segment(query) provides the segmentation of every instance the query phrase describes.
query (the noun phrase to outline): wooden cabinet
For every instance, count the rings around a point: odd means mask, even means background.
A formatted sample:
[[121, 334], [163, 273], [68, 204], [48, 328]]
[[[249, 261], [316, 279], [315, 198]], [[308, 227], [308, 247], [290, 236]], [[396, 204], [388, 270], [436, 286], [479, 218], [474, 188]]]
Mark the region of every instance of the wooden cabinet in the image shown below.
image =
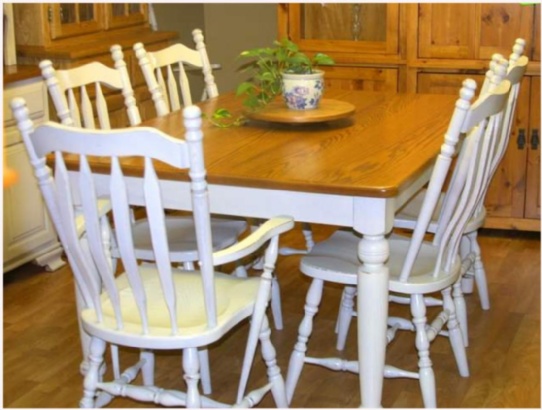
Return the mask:
[[17, 182], [3, 190], [3, 266], [4, 272], [9, 271], [25, 263], [33, 260], [48, 270], [55, 270], [65, 264], [61, 258], [62, 250], [44, 204], [25, 148], [10, 109], [9, 103], [13, 97], [20, 97], [25, 98], [31, 117], [35, 124], [39, 124], [47, 119], [48, 114], [46, 89], [40, 77], [5, 84], [3, 97], [4, 133], [4, 142], [5, 160], [9, 167], [17, 174]]
[[398, 91], [400, 72], [396, 66], [400, 59], [399, 36], [399, 5], [387, 3], [326, 3], [326, 5], [307, 3], [303, 4], [280, 4], [279, 9], [279, 37], [287, 36], [299, 45], [301, 49], [309, 53], [322, 52], [333, 56], [337, 64], [331, 68], [324, 67], [326, 74], [326, 85], [346, 89], [354, 89]]
[[515, 120], [507, 153], [491, 185], [486, 202], [488, 213], [486, 227], [540, 231], [540, 152], [539, 141], [540, 119], [540, 5], [522, 5], [517, 3], [433, 3], [326, 4], [280, 4], [278, 9], [279, 37], [287, 36], [298, 43], [304, 52], [326, 52], [336, 60], [336, 66], [326, 69], [326, 87], [432, 93], [457, 93], [464, 78], [474, 78], [480, 87], [492, 55], [497, 52], [509, 57], [516, 37], [524, 38], [528, 44], [525, 53], [530, 59], [527, 73], [523, 82]]
[[[110, 54], [110, 47], [118, 43], [122, 48], [138, 106], [143, 120], [156, 115], [151, 97], [148, 91], [132, 48], [135, 43], [142, 42], [148, 50], [156, 50], [168, 46], [179, 33], [173, 32], [152, 31], [148, 21], [148, 5], [143, 3], [59, 3], [55, 4], [33, 3], [15, 3], [13, 7], [18, 63], [38, 65], [41, 60], [48, 59], [52, 61], [55, 68], [60, 69], [74, 67], [94, 61], [99, 61], [111, 67], [115, 66]], [[108, 96], [107, 101], [111, 116], [111, 126], [116, 127], [125, 126], [129, 124], [121, 96]], [[52, 114], [51, 118], [56, 120], [56, 116]]]
[[418, 57], [432, 59], [477, 60], [490, 60], [493, 53], [501, 53], [508, 56], [512, 45], [517, 37], [525, 38], [532, 45], [533, 29], [533, 7], [522, 7], [518, 4], [484, 4], [466, 3], [462, 4], [452, 3], [420, 3], [418, 7]]

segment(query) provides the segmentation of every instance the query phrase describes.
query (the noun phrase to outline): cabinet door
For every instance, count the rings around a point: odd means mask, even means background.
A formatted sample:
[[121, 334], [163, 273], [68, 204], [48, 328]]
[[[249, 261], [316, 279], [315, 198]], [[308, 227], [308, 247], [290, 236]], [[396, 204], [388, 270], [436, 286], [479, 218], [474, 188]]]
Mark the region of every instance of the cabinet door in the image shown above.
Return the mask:
[[101, 31], [104, 27], [103, 20], [103, 4], [79, 3], [61, 3], [59, 4], [50, 4], [48, 10], [50, 25], [50, 34], [52, 39], [56, 39]]
[[128, 26], [146, 23], [148, 20], [148, 8], [147, 4], [139, 3], [110, 3], [105, 5], [106, 25], [106, 29], [118, 28]]
[[500, 53], [506, 56], [510, 54], [512, 45], [517, 37], [525, 38], [528, 43], [532, 41], [533, 7], [523, 6], [519, 4], [461, 3], [421, 3], [419, 7], [419, 30], [418, 57], [424, 58], [462, 59], [471, 60], [490, 60], [493, 53]]
[[288, 15], [289, 37], [304, 50], [311, 51], [319, 51], [327, 53], [339, 52], [346, 53], [393, 54], [398, 54], [399, 18], [399, 5], [383, 3], [307, 3], [303, 4], [288, 4]]
[[540, 219], [540, 175], [541, 171], [540, 154], [540, 112], [541, 108], [540, 103], [540, 77], [534, 77], [531, 79], [530, 112], [529, 124], [530, 136], [527, 148], [528, 155], [527, 172], [526, 192], [525, 213], [526, 218]]
[[3, 231], [3, 254], [4, 268], [21, 258], [32, 259], [36, 257], [36, 250], [56, 243], [56, 235], [47, 213], [26, 151], [22, 143], [5, 148], [6, 160], [18, 175], [18, 182], [4, 190]]

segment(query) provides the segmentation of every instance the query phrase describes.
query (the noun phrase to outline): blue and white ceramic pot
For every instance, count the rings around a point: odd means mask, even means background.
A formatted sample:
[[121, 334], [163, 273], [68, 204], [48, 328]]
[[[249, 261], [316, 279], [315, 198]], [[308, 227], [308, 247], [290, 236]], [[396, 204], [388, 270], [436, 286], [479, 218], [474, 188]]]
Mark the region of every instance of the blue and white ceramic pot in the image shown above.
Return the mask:
[[324, 90], [324, 71], [320, 70], [314, 70], [312, 74], [302, 74], [282, 73], [282, 87], [283, 97], [289, 109], [302, 110], [315, 109], [317, 108]]

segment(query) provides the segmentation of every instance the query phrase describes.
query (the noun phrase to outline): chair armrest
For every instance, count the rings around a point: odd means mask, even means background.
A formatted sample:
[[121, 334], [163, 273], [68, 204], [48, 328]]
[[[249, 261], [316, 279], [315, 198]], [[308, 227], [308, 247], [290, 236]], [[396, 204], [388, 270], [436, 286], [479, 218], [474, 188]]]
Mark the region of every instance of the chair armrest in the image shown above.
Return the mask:
[[213, 265], [216, 266], [222, 265], [240, 259], [253, 253], [261, 247], [266, 242], [273, 237], [281, 234], [293, 228], [294, 224], [293, 218], [288, 216], [277, 216], [267, 221], [247, 237], [227, 248], [213, 253]]

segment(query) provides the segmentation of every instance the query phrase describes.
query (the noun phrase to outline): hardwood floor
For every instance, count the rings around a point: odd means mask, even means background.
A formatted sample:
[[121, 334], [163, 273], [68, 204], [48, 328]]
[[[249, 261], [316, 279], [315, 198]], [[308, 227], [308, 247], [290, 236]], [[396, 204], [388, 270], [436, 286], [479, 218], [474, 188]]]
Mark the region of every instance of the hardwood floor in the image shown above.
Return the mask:
[[[431, 351], [437, 382], [437, 399], [439, 407], [471, 408], [476, 407], [524, 408], [529, 407], [540, 408], [540, 233], [485, 231], [479, 236], [488, 277], [492, 305], [490, 311], [481, 311], [476, 293], [467, 296], [470, 332], [470, 345], [468, 351], [471, 374], [470, 378], [461, 378], [458, 374], [448, 341], [440, 337], [432, 344]], [[9, 408], [76, 408], [82, 392], [82, 382], [79, 370], [81, 355], [74, 300], [74, 287], [69, 268], [65, 267], [55, 272], [45, 272], [31, 264], [4, 275], [4, 307], [3, 406]], [[318, 367], [306, 365], [292, 403], [292, 407], [357, 407], [360, 402], [357, 375], [337, 373]], [[279, 365], [285, 374], [303, 311], [304, 298], [309, 282], [298, 270], [299, 256], [279, 257], [277, 272], [281, 284], [285, 329], [273, 332], [272, 339], [277, 350]], [[246, 326], [240, 326], [210, 351], [214, 399], [233, 402], [246, 334]], [[309, 351], [319, 355], [336, 355], [355, 358], [355, 326], [351, 329], [345, 352], [337, 354], [334, 345], [334, 323], [341, 292], [339, 286], [327, 286], [309, 345]], [[422, 407], [417, 380], [388, 379], [384, 381], [383, 407]], [[181, 374], [180, 353], [158, 353], [156, 384], [168, 388], [181, 388], [184, 384]], [[415, 370], [417, 361], [412, 333], [401, 333], [388, 348], [387, 363]], [[251, 385], [262, 384], [266, 374], [261, 360], [258, 356], [251, 378]], [[303, 242], [299, 228], [284, 236], [283, 243], [300, 246]], [[116, 399], [110, 406], [125, 408], [154, 407], [124, 399]], [[122, 365], [131, 364], [136, 358], [135, 352], [121, 350]], [[329, 236], [330, 227], [315, 226], [316, 240]], [[394, 314], [408, 314], [406, 307], [393, 305], [389, 311]], [[259, 407], [273, 407], [271, 398], [265, 398]]]

